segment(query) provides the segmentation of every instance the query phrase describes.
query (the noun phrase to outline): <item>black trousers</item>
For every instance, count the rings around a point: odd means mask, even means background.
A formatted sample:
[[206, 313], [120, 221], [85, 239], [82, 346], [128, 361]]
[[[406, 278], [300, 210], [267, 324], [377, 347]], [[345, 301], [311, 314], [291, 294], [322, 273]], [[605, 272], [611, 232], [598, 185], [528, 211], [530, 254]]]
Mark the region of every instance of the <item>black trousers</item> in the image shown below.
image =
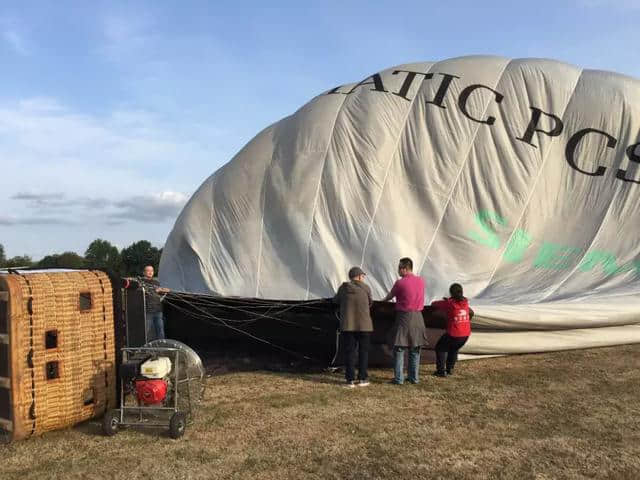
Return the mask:
[[445, 364], [446, 366], [446, 371], [450, 373], [453, 369], [457, 360], [459, 349], [465, 344], [469, 337], [453, 337], [445, 333], [439, 340], [435, 346], [436, 354], [436, 363], [437, 371], [441, 373], [445, 371]]
[[370, 344], [370, 332], [348, 331], [341, 333], [345, 350], [345, 376], [347, 381], [355, 381], [355, 375], [356, 348], [358, 351], [358, 380], [368, 380], [368, 374], [367, 370], [368, 364], [368, 356]]

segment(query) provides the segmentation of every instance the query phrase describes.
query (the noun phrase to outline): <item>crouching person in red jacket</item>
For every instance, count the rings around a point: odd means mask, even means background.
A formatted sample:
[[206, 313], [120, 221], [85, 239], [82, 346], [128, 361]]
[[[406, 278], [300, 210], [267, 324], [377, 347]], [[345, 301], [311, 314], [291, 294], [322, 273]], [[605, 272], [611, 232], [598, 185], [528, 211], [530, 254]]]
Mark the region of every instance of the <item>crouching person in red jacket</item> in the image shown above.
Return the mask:
[[471, 325], [470, 321], [474, 314], [473, 310], [469, 306], [467, 298], [464, 297], [462, 285], [455, 283], [450, 286], [450, 293], [451, 297], [438, 301], [432, 302], [432, 305], [442, 314], [446, 317], [446, 333], [440, 338], [435, 347], [436, 353], [436, 365], [437, 369], [434, 375], [441, 377], [445, 377], [453, 374], [453, 370], [458, 356], [458, 351], [466, 342], [471, 333]]

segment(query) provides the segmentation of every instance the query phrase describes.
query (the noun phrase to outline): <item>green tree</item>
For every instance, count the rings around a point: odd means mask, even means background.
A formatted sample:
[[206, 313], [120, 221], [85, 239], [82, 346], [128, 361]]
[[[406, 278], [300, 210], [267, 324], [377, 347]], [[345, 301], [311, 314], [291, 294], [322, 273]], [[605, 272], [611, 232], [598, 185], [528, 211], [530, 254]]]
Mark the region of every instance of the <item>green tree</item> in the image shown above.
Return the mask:
[[1, 243], [0, 245], [0, 268], [4, 266], [6, 262], [6, 258], [5, 254], [4, 247]]
[[83, 257], [74, 252], [65, 252], [61, 254], [55, 254], [46, 256], [36, 264], [40, 268], [55, 268], [78, 269], [82, 269], [86, 268], [86, 263]]
[[58, 266], [58, 259], [59, 255], [55, 254], [51, 255], [48, 255], [44, 257], [39, 261], [38, 260], [37, 266], [40, 268], [57, 268]]
[[13, 267], [30, 267], [34, 265], [34, 264], [30, 256], [25, 255], [23, 256], [17, 256], [10, 258], [6, 260], [4, 266], [8, 268]]
[[122, 265], [121, 257], [117, 247], [116, 247], [106, 240], [100, 239], [96, 239], [90, 244], [85, 253], [85, 259], [87, 263], [87, 267], [91, 269], [100, 269], [109, 271], [115, 273], [121, 273]]
[[157, 273], [160, 257], [160, 250], [157, 248], [152, 246], [150, 242], [145, 240], [142, 240], [134, 243], [128, 247], [123, 249], [121, 253], [121, 257], [123, 265], [123, 274], [133, 276], [142, 274], [143, 268], [148, 265], [152, 265]]

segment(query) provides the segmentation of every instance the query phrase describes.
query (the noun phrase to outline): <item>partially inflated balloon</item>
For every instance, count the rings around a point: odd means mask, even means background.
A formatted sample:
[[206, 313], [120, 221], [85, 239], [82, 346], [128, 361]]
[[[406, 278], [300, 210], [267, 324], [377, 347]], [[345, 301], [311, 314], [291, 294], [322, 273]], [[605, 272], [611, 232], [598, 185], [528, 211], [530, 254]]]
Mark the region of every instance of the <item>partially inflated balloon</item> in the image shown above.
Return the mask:
[[361, 265], [376, 297], [384, 296], [395, 280], [397, 262], [400, 257], [412, 257], [415, 271], [426, 278], [427, 299], [443, 297], [450, 283], [461, 282], [477, 313], [476, 330], [466, 348], [469, 353], [498, 353], [549, 350], [640, 341], [640, 269], [640, 81], [615, 73], [583, 69], [551, 60], [476, 56], [397, 66], [370, 76], [357, 83], [335, 87], [315, 98], [294, 113], [262, 131], [231, 160], [203, 183], [180, 215], [164, 249], [160, 268], [162, 281], [174, 289], [223, 295], [300, 300], [332, 296], [352, 265]]

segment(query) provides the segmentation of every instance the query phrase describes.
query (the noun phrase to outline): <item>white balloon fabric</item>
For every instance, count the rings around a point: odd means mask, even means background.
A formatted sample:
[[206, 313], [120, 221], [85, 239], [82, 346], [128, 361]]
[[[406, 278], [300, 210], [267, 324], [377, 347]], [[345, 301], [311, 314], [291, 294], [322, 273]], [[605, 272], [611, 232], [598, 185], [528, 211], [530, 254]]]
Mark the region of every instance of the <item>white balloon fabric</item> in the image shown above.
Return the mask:
[[299, 110], [262, 131], [229, 162], [206, 180], [186, 205], [165, 245], [160, 268], [162, 282], [173, 289], [218, 295], [300, 300], [332, 296], [352, 265], [362, 266], [375, 297], [382, 298], [394, 283], [398, 258], [412, 257], [415, 271], [425, 277], [427, 300], [445, 296], [450, 282], [461, 282], [476, 311], [475, 330], [464, 351], [474, 354], [519, 353], [640, 342], [640, 80], [614, 73], [586, 69], [551, 60], [474, 56], [397, 66], [375, 74], [357, 83], [338, 86], [314, 98]]

